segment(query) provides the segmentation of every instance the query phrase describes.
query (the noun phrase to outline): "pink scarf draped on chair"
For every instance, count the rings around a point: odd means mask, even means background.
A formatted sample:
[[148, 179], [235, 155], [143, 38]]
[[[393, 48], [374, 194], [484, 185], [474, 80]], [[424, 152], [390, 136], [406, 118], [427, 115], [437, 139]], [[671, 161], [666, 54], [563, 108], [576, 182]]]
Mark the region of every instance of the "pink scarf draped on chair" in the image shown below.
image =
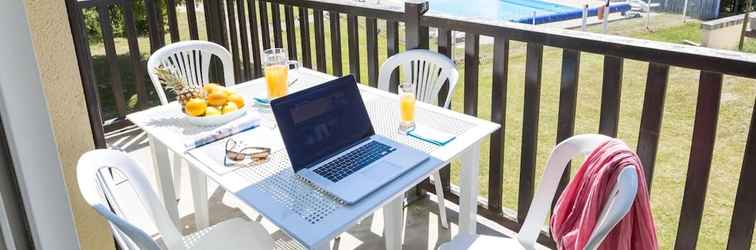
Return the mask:
[[575, 178], [569, 183], [559, 198], [550, 221], [552, 236], [557, 243], [558, 249], [584, 249], [597, 223], [603, 208], [621, 170], [625, 167], [631, 165], [635, 166], [638, 177], [638, 188], [636, 198], [628, 214], [617, 224], [600, 245], [599, 249], [625, 250], [634, 249], [643, 250], [652, 249], [658, 249], [655, 226], [651, 211], [644, 170], [636, 154], [632, 151], [620, 140], [612, 139], [597, 147], [587, 158], [576, 174]]

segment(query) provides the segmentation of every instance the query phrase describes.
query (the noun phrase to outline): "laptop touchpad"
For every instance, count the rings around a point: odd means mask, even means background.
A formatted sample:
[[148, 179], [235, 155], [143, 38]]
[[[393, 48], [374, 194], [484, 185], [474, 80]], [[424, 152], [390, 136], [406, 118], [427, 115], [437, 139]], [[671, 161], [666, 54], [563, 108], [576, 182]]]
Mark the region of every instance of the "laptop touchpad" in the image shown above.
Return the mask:
[[363, 173], [368, 177], [374, 180], [381, 180], [384, 178], [390, 178], [395, 177], [396, 173], [399, 173], [400, 167], [393, 164], [388, 161], [381, 161], [381, 162], [373, 166], [368, 167]]

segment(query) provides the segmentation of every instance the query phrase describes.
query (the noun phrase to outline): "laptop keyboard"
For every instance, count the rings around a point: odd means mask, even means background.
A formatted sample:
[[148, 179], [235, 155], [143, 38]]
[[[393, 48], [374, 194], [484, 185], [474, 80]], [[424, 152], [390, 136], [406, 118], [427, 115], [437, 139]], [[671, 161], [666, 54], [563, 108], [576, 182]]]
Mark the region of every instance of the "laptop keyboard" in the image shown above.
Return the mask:
[[376, 141], [370, 141], [370, 142], [348, 153], [337, 158], [314, 170], [314, 172], [334, 182], [338, 182], [345, 177], [359, 170], [395, 150], [397, 149]]

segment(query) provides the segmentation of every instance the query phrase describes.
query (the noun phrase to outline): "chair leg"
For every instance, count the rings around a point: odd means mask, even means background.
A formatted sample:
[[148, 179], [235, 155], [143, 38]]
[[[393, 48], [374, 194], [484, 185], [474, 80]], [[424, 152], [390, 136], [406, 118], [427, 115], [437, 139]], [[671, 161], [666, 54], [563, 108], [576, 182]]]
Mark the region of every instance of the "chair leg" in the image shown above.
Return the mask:
[[173, 156], [173, 162], [172, 160], [174, 187], [175, 191], [177, 200], [181, 200], [181, 187], [182, 177], [183, 161], [182, 157], [179, 153], [175, 153], [174, 151]]
[[448, 224], [445, 205], [445, 200], [443, 190], [443, 188], [439, 171], [435, 171], [432, 176], [433, 182], [435, 186], [435, 190], [438, 200], [439, 218], [440, 216], [442, 226], [443, 228], [448, 229]]

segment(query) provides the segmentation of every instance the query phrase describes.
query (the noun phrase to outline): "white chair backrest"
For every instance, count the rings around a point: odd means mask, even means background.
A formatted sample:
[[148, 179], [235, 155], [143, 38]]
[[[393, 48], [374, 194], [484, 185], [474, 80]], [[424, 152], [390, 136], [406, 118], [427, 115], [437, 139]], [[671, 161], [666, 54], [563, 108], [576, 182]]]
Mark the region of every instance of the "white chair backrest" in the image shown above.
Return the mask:
[[170, 249], [185, 249], [182, 236], [170, 218], [157, 195], [152, 189], [149, 183], [136, 162], [124, 153], [116, 150], [101, 149], [85, 153], [79, 160], [77, 166], [77, 179], [82, 196], [98, 213], [104, 217], [121, 232], [142, 249], [159, 249], [158, 245], [147, 233], [110, 211], [98, 188], [97, 177], [100, 170], [110, 168], [116, 169], [125, 176], [137, 195], [142, 205], [146, 208], [148, 216], [152, 219], [159, 231], [166, 246]]
[[421, 49], [415, 49], [403, 52], [390, 57], [381, 66], [378, 83], [378, 88], [385, 91], [389, 91], [390, 78], [395, 69], [401, 66], [405, 79], [415, 84], [416, 98], [421, 101], [435, 105], [439, 105], [438, 95], [444, 85], [445, 81], [449, 80], [449, 91], [443, 106], [448, 108], [456, 84], [459, 77], [459, 73], [456, 69], [454, 61], [444, 55], [427, 50]]
[[222, 63], [224, 74], [225, 85], [230, 86], [235, 84], [231, 53], [223, 47], [215, 43], [204, 41], [183, 41], [170, 44], [155, 51], [150, 57], [147, 64], [148, 73], [160, 100], [163, 105], [168, 103], [163, 87], [153, 70], [159, 66], [163, 65], [186, 81], [189, 85], [200, 86], [209, 82], [209, 77], [210, 65], [212, 56], [218, 57]]
[[[522, 227], [518, 234], [518, 239], [527, 249], [534, 249], [537, 239], [552, 203], [558, 185], [568, 162], [574, 157], [581, 154], [585, 155], [590, 154], [598, 145], [612, 138], [603, 135], [589, 134], [572, 136], [558, 144], [554, 149], [549, 157], [542, 181], [534, 198]], [[606, 203], [585, 249], [596, 249], [603, 240], [614, 227], [629, 211], [637, 193], [638, 176], [633, 166], [626, 166], [621, 171], [617, 181]]]

